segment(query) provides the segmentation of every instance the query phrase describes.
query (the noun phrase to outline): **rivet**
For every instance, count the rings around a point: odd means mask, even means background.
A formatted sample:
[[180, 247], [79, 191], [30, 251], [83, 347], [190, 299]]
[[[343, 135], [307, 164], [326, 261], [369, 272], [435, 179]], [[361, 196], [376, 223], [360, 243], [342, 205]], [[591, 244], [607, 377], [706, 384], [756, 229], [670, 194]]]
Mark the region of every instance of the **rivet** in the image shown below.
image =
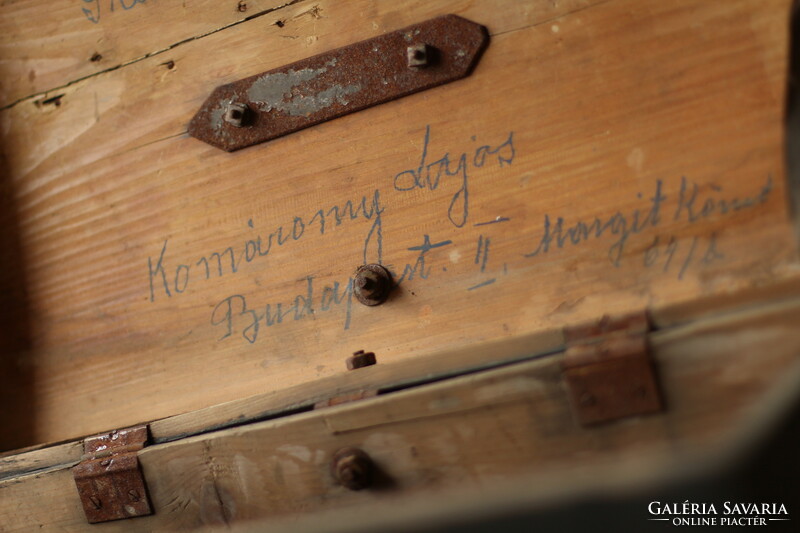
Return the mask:
[[228, 104], [228, 105], [225, 111], [224, 118], [225, 121], [235, 127], [242, 127], [246, 125], [249, 117], [249, 109], [246, 105], [232, 102]]
[[134, 489], [128, 491], [128, 493], [130, 500], [134, 502], [138, 502], [140, 499], [139, 493]]
[[334, 456], [331, 465], [331, 472], [338, 483], [347, 488], [355, 491], [367, 488], [372, 484], [373, 472], [373, 463], [368, 454], [357, 448], [345, 448], [338, 451]]
[[374, 353], [370, 352], [366, 352], [363, 350], [359, 350], [350, 357], [349, 356], [346, 362], [348, 370], [352, 370], [374, 365], [376, 364], [376, 358]]
[[353, 292], [359, 302], [368, 306], [376, 306], [386, 301], [392, 288], [392, 281], [391, 274], [382, 266], [378, 264], [367, 264], [358, 268], [354, 276], [353, 287]]

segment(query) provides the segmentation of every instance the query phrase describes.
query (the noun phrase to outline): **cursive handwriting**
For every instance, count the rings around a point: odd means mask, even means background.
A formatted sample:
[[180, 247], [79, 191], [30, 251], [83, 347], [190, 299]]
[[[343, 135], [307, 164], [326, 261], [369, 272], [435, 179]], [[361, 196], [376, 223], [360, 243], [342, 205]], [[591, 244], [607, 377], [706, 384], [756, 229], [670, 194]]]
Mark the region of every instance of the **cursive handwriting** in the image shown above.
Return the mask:
[[525, 257], [534, 257], [548, 252], [553, 242], [559, 248], [563, 248], [566, 244], [576, 246], [591, 239], [599, 239], [608, 233], [616, 238], [608, 251], [609, 260], [618, 267], [626, 244], [630, 236], [656, 226], [660, 223], [660, 212], [666, 197], [662, 192], [662, 180], [657, 180], [655, 193], [650, 199], [651, 205], [646, 214], [639, 207], [629, 215], [618, 212], [607, 219], [595, 218], [592, 222], [578, 221], [572, 226], [564, 228], [564, 217], [557, 217], [555, 225], [551, 224], [549, 213], [544, 215], [543, 235], [537, 247], [532, 251], [526, 254]]
[[306, 288], [304, 292], [295, 296], [290, 304], [279, 303], [262, 305], [257, 308], [249, 308], [246, 296], [238, 294], [227, 297], [217, 304], [211, 313], [211, 326], [222, 326], [225, 332], [219, 340], [227, 339], [236, 331], [240, 331], [243, 338], [251, 344], [256, 342], [262, 328], [274, 326], [289, 320], [298, 321], [319, 311], [326, 312], [343, 305], [345, 309], [345, 317], [344, 330], [349, 329], [352, 303], [352, 279], [345, 284], [337, 282], [323, 288], [321, 292], [316, 291], [313, 277], [309, 275], [306, 279]]
[[[380, 202], [380, 192], [376, 188], [371, 197], [363, 196], [357, 201], [349, 200], [343, 204], [317, 210], [311, 217], [294, 216], [290, 223], [279, 226], [266, 236], [256, 235], [246, 239], [240, 246], [231, 245], [221, 250], [203, 254], [198, 258], [170, 267], [166, 262], [168, 239], [164, 240], [158, 259], [148, 258], [148, 271], [151, 302], [155, 301], [157, 293], [169, 297], [183, 293], [194, 283], [237, 273], [243, 262], [248, 263], [267, 258], [275, 246], [280, 247], [290, 241], [299, 241], [311, 233], [310, 229], [316, 225], [320, 235], [325, 235], [333, 224], [334, 228], [348, 221], [355, 221], [361, 219], [372, 222], [365, 237], [363, 248], [363, 263], [382, 261], [382, 214], [384, 210]], [[252, 231], [256, 228], [251, 218], [247, 224]]]
[[[84, 5], [82, 8], [83, 13], [89, 21], [96, 24], [100, 22], [101, 16], [101, 0], [82, 0]], [[102, 1], [102, 5], [108, 5], [109, 10], [114, 13], [115, 7], [118, 6], [127, 11], [134, 8], [137, 4], [144, 4], [147, 0], [107, 0], [107, 3]]]
[[[535, 249], [523, 255], [529, 258], [548, 253], [553, 248], [561, 249], [567, 246], [578, 246], [590, 240], [595, 240], [611, 236], [612, 241], [607, 254], [610, 262], [615, 266], [619, 267], [626, 245], [631, 237], [646, 230], [658, 227], [663, 221], [662, 213], [669, 198], [663, 192], [663, 180], [657, 180], [654, 194], [648, 199], [649, 207], [639, 207], [628, 213], [620, 211], [605, 219], [597, 217], [589, 221], [578, 221], [568, 226], [563, 217], [556, 217], [556, 223], [551, 223], [551, 214], [545, 214], [542, 235]], [[753, 208], [767, 201], [773, 187], [771, 174], [757, 193], [752, 196], [740, 198], [729, 198], [724, 196], [724, 191], [721, 186], [711, 185], [703, 197], [699, 197], [699, 186], [695, 183], [690, 183], [686, 177], [682, 177], [680, 189], [677, 197], [675, 210], [672, 217], [673, 221], [684, 221], [691, 225], [716, 215], [723, 216], [745, 209]], [[640, 199], [644, 196], [640, 193], [636, 196]], [[683, 278], [683, 271], [678, 278]]]
[[[766, 182], [758, 193], [752, 197], [734, 198], [726, 198], [710, 195], [702, 199], [698, 199], [699, 186], [695, 183], [690, 185], [686, 177], [682, 177], [678, 201], [678, 206], [674, 213], [673, 220], [678, 221], [683, 219], [691, 224], [718, 214], [723, 215], [754, 207], [765, 202], [773, 189], [772, 176], [769, 175]], [[712, 184], [708, 187], [715, 193], [723, 193], [723, 188], [718, 185]]]
[[682, 260], [675, 257], [684, 251], [680, 248], [685, 248], [674, 235], [666, 239], [666, 243], [662, 243], [661, 236], [655, 236], [653, 242], [644, 252], [643, 262], [646, 268], [655, 268], [662, 264], [662, 272], [666, 274], [677, 269], [677, 279], [682, 280], [687, 270], [693, 262], [702, 266], [707, 266], [719, 260], [724, 259], [724, 255], [718, 250], [717, 233], [712, 233], [707, 243], [701, 243], [697, 236], [693, 237]]
[[426, 128], [419, 165], [415, 168], [402, 171], [394, 176], [394, 187], [396, 191], [406, 192], [418, 189], [436, 191], [442, 183], [444, 178], [456, 178], [458, 187], [451, 199], [447, 212], [448, 219], [456, 227], [463, 227], [468, 220], [469, 212], [469, 182], [470, 170], [480, 168], [493, 160], [501, 167], [512, 164], [515, 156], [515, 150], [513, 142], [513, 131], [509, 133], [507, 139], [498, 146], [482, 145], [469, 155], [465, 152], [453, 159], [448, 151], [437, 160], [430, 162], [428, 154], [431, 134], [431, 128], [429, 124]]

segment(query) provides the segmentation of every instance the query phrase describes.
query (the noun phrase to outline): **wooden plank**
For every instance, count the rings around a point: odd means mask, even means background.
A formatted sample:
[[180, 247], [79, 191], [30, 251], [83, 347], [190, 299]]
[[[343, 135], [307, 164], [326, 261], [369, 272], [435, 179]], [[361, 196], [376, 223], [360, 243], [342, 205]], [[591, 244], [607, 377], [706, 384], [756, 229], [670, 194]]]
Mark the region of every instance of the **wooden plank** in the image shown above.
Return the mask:
[[[653, 309], [756, 286], [793, 276], [795, 255], [787, 212], [782, 150], [782, 111], [786, 69], [787, 1], [669, 2], [618, 0], [596, 3], [511, 2], [505, 7], [454, 1], [397, 7], [390, 3], [302, 3], [282, 9], [283, 29], [264, 16], [171, 50], [177, 68], [165, 73], [162, 57], [150, 58], [69, 86], [58, 108], [25, 102], [1, 113], [9, 175], [15, 191], [31, 319], [31, 349], [18, 356], [36, 369], [34, 442], [66, 439], [190, 411], [343, 373], [341, 361], [355, 349], [369, 349], [388, 362], [426, 358], [474, 343], [556, 330], [567, 323], [648, 307]], [[337, 120], [231, 156], [184, 136], [185, 124], [215, 86], [445, 12], [454, 12], [486, 25], [494, 35], [489, 49], [471, 78]], [[363, 260], [384, 262], [403, 281], [392, 302], [371, 310], [352, 303], [348, 277]], [[433, 179], [446, 153], [451, 174], [434, 187], [411, 188], [424, 151]], [[210, 52], [235, 48], [235, 58]], [[466, 175], [455, 171], [463, 155]], [[605, 226], [602, 235], [582, 230]]]
[[[378, 365], [351, 372], [216, 405], [210, 407], [149, 422], [151, 436], [155, 443], [167, 442], [224, 428], [287, 415], [330, 398], [356, 394], [366, 391], [391, 391], [487, 369], [492, 367], [545, 356], [563, 350], [563, 336], [560, 329], [526, 336], [503, 339], [443, 352], [431, 360], [415, 359], [386, 363], [380, 360]], [[766, 286], [756, 290], [730, 295], [719, 295], [663, 310], [653, 318], [657, 329], [662, 330], [703, 320], [703, 331], [728, 322], [733, 314], [737, 321], [750, 316], [756, 321], [768, 307], [776, 311], [785, 305], [790, 313], [800, 295], [800, 282], [792, 281]], [[82, 445], [76, 441], [33, 449], [5, 453], [0, 456], [0, 478], [4, 479], [63, 464], [78, 462], [82, 453]], [[691, 326], [678, 331], [684, 336], [696, 326]], [[549, 352], [536, 352], [549, 346]]]
[[160, 54], [186, 41], [199, 38], [254, 17], [269, 15], [273, 24], [281, 19], [277, 10], [290, 0], [239, 0], [221, 2], [217, 0], [186, 0], [181, 2], [133, 0], [10, 0], [0, 5], [0, 109], [36, 94], [41, 101], [53, 97], [41, 95], [93, 74], [115, 69], [145, 57]]
[[[651, 344], [668, 407], [663, 414], [625, 420], [597, 427], [581, 428], [573, 418], [561, 376], [561, 356], [550, 357], [336, 407], [146, 448], [139, 454], [156, 512], [154, 516], [106, 525], [111, 532], [133, 527], [154, 531], [172, 531], [266, 520], [272, 525], [332, 509], [381, 509], [415, 493], [426, 495], [460, 487], [489, 491], [508, 482], [535, 487], [559, 474], [569, 480], [586, 479], [598, 491], [631, 479], [651, 481], [701, 467], [711, 468], [743, 451], [743, 445], [753, 440], [752, 428], [766, 429], [762, 421], [778, 416], [800, 393], [799, 337], [796, 326], [799, 301], [651, 334]], [[0, 483], [0, 517], [7, 531], [23, 531], [32, 524], [44, 524], [44, 530], [77, 529], [85, 525], [68, 468]], [[358, 446], [371, 455], [391, 481], [391, 490], [349, 491], [334, 484], [327, 466], [333, 453], [344, 446]], [[530, 503], [553, 497], [547, 490], [530, 490]], [[615, 465], [616, 476], [597, 476]], [[557, 490], [575, 494], [575, 483]], [[45, 509], [37, 502], [43, 498], [55, 503]]]
[[0, 457], [0, 479], [8, 479], [20, 477], [24, 475], [66, 465], [71, 466], [79, 462], [83, 451], [82, 441], [74, 441], [45, 447], [40, 449], [9, 454]]

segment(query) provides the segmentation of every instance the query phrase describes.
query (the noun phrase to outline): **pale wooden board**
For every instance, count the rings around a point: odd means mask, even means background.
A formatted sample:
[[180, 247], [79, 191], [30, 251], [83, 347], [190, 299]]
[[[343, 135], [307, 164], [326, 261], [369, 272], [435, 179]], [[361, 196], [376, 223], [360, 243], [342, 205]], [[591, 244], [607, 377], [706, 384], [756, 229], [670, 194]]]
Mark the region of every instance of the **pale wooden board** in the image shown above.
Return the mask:
[[[454, 1], [432, 3], [304, 2], [282, 9], [283, 29], [266, 15], [173, 49], [171, 71], [158, 56], [68, 86], [59, 107], [23, 102], [0, 114], [9, 175], [15, 190], [28, 291], [32, 349], [18, 357], [35, 369], [34, 393], [29, 399], [36, 426], [21, 444], [72, 438], [285, 388], [343, 372], [344, 357], [358, 348], [375, 351], [383, 363], [419, 358], [475, 343], [556, 330], [564, 324], [644, 307], [652, 309], [766, 284], [795, 273], [793, 242], [787, 218], [782, 148], [782, 107], [785, 83], [788, 1], [681, 2], [633, 1], [486, 4]], [[312, 128], [257, 148], [227, 155], [183, 135], [186, 123], [215, 86], [449, 11], [487, 25], [494, 37], [483, 59], [468, 79]], [[391, 302], [376, 309], [330, 303], [330, 288], [338, 282], [341, 295], [355, 267], [364, 261], [365, 242], [377, 218], [328, 222], [322, 235], [315, 212], [364, 200], [369, 213], [377, 193], [381, 201], [382, 260], [398, 274], [417, 263], [426, 234], [432, 243], [452, 242], [426, 252], [426, 278], [405, 279]], [[628, 224], [646, 217], [659, 179], [664, 197], [657, 225], [629, 236], [617, 266], [608, 259], [618, 238], [610, 234], [528, 257], [542, 241], [544, 216], [570, 224], [623, 214]], [[469, 216], [460, 229], [448, 220], [448, 205], [463, 200], [460, 183], [446, 177], [437, 190], [395, 191], [394, 176], [419, 165], [426, 127], [431, 126], [427, 161], [469, 154]], [[241, 294], [253, 310], [281, 302], [285, 309], [306, 292], [311, 277], [314, 313], [268, 327], [263, 320], [253, 344], [243, 337], [244, 317], [237, 317], [227, 339], [220, 302]], [[281, 227], [290, 235], [297, 216], [307, 227], [268, 255], [206, 280], [202, 260], [231, 246], [238, 255], [260, 234], [264, 243]], [[759, 197], [768, 182], [772, 189], [753, 207], [687, 222], [687, 211], [677, 209], [683, 176], [690, 191], [698, 184], [695, 212], [706, 202]], [[501, 146], [514, 132], [512, 164], [493, 159], [476, 169], [473, 156], [481, 145]], [[155, 266], [165, 241], [164, 270], [172, 289], [168, 298], [157, 270], [151, 296], [148, 260]], [[174, 291], [175, 272], [181, 263], [190, 267], [190, 282], [181, 295]], [[370, 261], [378, 260], [376, 231], [365, 254]], [[477, 245], [491, 239], [488, 255]], [[510, 221], [477, 226], [501, 217]]]
[[[440, 353], [431, 359], [412, 359], [380, 364], [359, 370], [220, 404], [211, 407], [149, 422], [150, 432], [153, 442], [162, 443], [231, 426], [289, 414], [329, 398], [345, 396], [364, 391], [394, 391], [400, 387], [413, 386], [453, 377], [459, 373], [470, 373], [501, 365], [549, 355], [564, 348], [564, 340], [560, 330], [493, 341]], [[757, 291], [748, 291], [696, 300], [689, 304], [664, 309], [652, 319], [655, 327], [661, 330], [702, 320], [701, 331], [727, 324], [731, 319], [740, 320], [763, 315], [765, 306], [775, 309], [785, 304], [790, 312], [800, 296], [800, 280], [794, 279], [789, 282], [766, 286]], [[83, 453], [80, 442], [69, 442], [35, 449], [7, 452], [0, 457], [0, 478], [4, 479], [41, 469], [78, 461]], [[535, 353], [534, 347], [551, 346], [551, 353]], [[678, 334], [685, 336], [687, 330], [685, 326]], [[690, 326], [689, 332], [697, 327]]]
[[63, 465], [71, 465], [79, 462], [83, 453], [83, 445], [80, 440], [66, 443], [50, 446], [41, 449], [10, 454], [0, 457], [0, 479], [8, 479], [43, 470]]
[[[82, 78], [127, 64], [143, 57], [164, 52], [181, 43], [225, 28], [251, 17], [269, 15], [272, 22], [281, 20], [277, 10], [291, 1], [284, 0], [146, 0], [6, 0], [0, 4], [0, 109], [35, 94], [42, 101], [57, 95], [57, 89]], [[49, 95], [41, 96], [45, 91], [53, 91]]]
[[[599, 491], [622, 482], [715, 465], [738, 454], [756, 426], [763, 435], [764, 421], [780, 414], [800, 391], [800, 336], [795, 325], [800, 303], [796, 301], [651, 334], [650, 341], [668, 408], [663, 414], [624, 420], [598, 427], [582, 428], [574, 421], [561, 376], [561, 355], [336, 407], [146, 448], [139, 453], [156, 513], [150, 517], [95, 526], [110, 531], [178, 531], [203, 526], [237, 524], [256, 519], [271, 523], [293, 515], [300, 518], [335, 509], [378, 509], [418, 492], [441, 498], [445, 491], [471, 487], [490, 491], [508, 481], [531, 484], [530, 502], [553, 497], [540, 483], [561, 474], [568, 480], [593, 479], [590, 485]], [[0, 516], [6, 531], [23, 531], [41, 523], [44, 531], [78, 531], [85, 523], [69, 468], [0, 482]], [[394, 489], [351, 492], [334, 484], [327, 467], [334, 451], [353, 444], [367, 451], [394, 481]], [[572, 494], [583, 491], [579, 483], [557, 485], [557, 492]]]

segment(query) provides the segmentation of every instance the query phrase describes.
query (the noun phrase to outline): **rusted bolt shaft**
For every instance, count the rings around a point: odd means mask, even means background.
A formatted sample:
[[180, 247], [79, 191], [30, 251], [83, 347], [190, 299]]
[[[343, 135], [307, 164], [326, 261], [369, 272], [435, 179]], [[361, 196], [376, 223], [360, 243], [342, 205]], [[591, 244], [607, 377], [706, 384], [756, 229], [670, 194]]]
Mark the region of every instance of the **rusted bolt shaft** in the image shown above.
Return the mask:
[[341, 485], [351, 490], [361, 490], [369, 487], [372, 483], [374, 466], [371, 458], [363, 451], [357, 448], [350, 447], [339, 450], [334, 456], [331, 465], [331, 471], [334, 478]]

